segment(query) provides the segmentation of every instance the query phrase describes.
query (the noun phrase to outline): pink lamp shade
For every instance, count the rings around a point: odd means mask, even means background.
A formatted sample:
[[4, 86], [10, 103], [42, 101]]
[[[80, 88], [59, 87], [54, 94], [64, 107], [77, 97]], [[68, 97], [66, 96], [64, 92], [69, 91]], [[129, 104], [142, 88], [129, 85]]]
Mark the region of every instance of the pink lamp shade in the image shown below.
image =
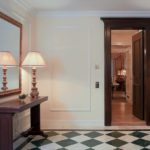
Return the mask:
[[0, 51], [0, 66], [3, 67], [3, 79], [2, 83], [3, 85], [1, 89], [4, 91], [6, 91], [8, 89], [7, 84], [7, 67], [17, 66], [15, 65], [17, 65], [15, 60], [13, 56], [10, 52], [6, 51]]
[[46, 66], [46, 64], [44, 60], [39, 52], [32, 51], [28, 53], [23, 62], [22, 65], [26, 67], [42, 67]]
[[10, 52], [6, 51], [0, 51], [0, 66], [4, 67], [3, 66], [9, 67], [14, 66], [16, 66], [17, 65], [15, 60], [13, 56]]

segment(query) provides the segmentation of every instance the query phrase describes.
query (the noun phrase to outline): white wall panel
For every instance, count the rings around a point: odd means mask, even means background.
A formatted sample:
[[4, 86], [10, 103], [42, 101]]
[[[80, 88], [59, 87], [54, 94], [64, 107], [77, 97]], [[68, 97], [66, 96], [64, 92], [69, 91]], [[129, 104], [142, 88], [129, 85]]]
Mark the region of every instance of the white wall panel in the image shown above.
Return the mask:
[[[37, 78], [40, 95], [46, 95], [50, 98], [48, 101], [42, 104], [41, 113], [41, 122], [42, 128], [47, 129], [55, 129], [53, 128], [62, 129], [80, 129], [87, 128], [96, 129], [99, 127], [104, 125], [104, 27], [102, 21], [100, 21], [99, 17], [63, 17], [41, 16], [37, 16], [36, 24], [37, 28], [35, 36], [35, 49], [41, 52], [46, 61], [47, 65], [46, 67], [38, 70], [38, 76]], [[100, 82], [100, 88], [96, 89], [95, 84], [96, 81]], [[95, 65], [99, 67], [95, 70]]]
[[[90, 43], [89, 45], [90, 37], [90, 32], [89, 28], [73, 26], [56, 26], [56, 27], [52, 29], [51, 33], [53, 37], [52, 47], [52, 51], [51, 56], [53, 57], [52, 60], [52, 92], [53, 90], [52, 97], [52, 101], [50, 109], [53, 111], [90, 111], [90, 98], [91, 100], [90, 92], [91, 94], [90, 87], [90, 80], [91, 82], [90, 73]], [[66, 104], [65, 107], [62, 103]], [[82, 41], [80, 40], [83, 39]]]

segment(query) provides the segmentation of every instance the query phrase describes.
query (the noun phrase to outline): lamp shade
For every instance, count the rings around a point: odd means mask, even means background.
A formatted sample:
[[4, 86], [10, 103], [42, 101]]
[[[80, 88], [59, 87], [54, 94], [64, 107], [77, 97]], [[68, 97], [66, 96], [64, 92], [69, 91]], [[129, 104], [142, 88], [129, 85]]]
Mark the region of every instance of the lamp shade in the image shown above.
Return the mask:
[[17, 65], [15, 60], [13, 56], [10, 52], [6, 51], [0, 51], [0, 66], [16, 66]]
[[124, 69], [121, 70], [121, 75], [126, 76], [126, 70]]
[[39, 52], [32, 51], [28, 53], [24, 60], [22, 64], [22, 66], [33, 67], [44, 67], [46, 65], [44, 60]]
[[124, 69], [120, 69], [122, 70], [118, 70], [117, 75], [127, 76], [126, 75], [126, 70]]

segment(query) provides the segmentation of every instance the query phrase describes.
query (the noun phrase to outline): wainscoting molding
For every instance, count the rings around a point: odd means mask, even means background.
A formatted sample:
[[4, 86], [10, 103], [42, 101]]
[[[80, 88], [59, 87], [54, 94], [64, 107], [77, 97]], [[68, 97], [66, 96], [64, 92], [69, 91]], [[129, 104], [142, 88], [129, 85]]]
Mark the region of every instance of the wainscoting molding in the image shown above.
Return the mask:
[[[52, 68], [52, 92], [50, 106], [50, 111], [61, 112], [59, 111], [87, 112], [91, 111], [91, 54], [90, 37], [91, 31], [90, 26], [87, 25], [87, 27], [83, 26], [73, 25], [61, 25], [59, 26], [55, 26], [51, 27], [52, 29], [53, 43], [52, 41], [53, 45], [51, 45], [52, 53], [50, 54], [54, 57]], [[73, 66], [70, 65], [70, 61], [72, 61]], [[84, 39], [82, 43], [80, 38]], [[59, 41], [63, 40], [63, 42]]]

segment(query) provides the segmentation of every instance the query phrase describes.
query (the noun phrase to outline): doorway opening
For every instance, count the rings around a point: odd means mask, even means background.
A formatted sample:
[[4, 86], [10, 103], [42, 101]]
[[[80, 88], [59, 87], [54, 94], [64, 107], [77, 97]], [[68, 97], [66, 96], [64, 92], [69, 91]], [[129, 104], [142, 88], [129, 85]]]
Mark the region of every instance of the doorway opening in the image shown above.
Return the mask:
[[[105, 61], [105, 84], [104, 82], [105, 90], [105, 105], [104, 103], [105, 109], [105, 125], [107, 126], [111, 126], [112, 124], [112, 85], [111, 66], [111, 30], [142, 30], [145, 32], [144, 37], [144, 45], [143, 60], [139, 57], [140, 61], [135, 60], [134, 64], [137, 64], [135, 68], [136, 71], [140, 71], [143, 75], [139, 78], [134, 78], [137, 79], [142, 79], [140, 80], [136, 80], [142, 83], [142, 87], [138, 86], [138, 83], [135, 82], [134, 86], [136, 91], [143, 91], [143, 95], [138, 96], [139, 92], [135, 92], [135, 96], [136, 98], [141, 97], [143, 97], [144, 103], [144, 119], [146, 123], [146, 125], [150, 125], [150, 94], [149, 90], [150, 80], [150, 68], [149, 70], [150, 62], [150, 18], [101, 18], [102, 21], [103, 19], [104, 25], [104, 39], [105, 49], [104, 53]], [[133, 113], [139, 116], [137, 117], [141, 117], [139, 111], [141, 109], [134, 109]], [[138, 48], [138, 53], [134, 53], [139, 55], [136, 56], [140, 56], [140, 52], [141, 53]], [[141, 71], [138, 66], [143, 66], [143, 70]], [[138, 44], [133, 45], [139, 47], [140, 41], [140, 39], [138, 43]], [[138, 102], [135, 106], [138, 108], [139, 104]], [[133, 101], [135, 100], [133, 97]], [[133, 74], [136, 75], [138, 74]]]
[[[112, 121], [111, 125], [117, 126], [124, 125], [122, 126], [128, 125], [132, 126], [135, 125], [139, 126], [143, 125], [147, 125], [146, 124], [144, 120], [144, 106], [143, 91], [141, 90], [137, 92], [142, 92], [141, 100], [137, 99], [135, 95], [136, 89], [134, 85], [135, 76], [133, 76], [133, 68], [135, 71], [135, 63], [133, 67], [133, 59], [137, 61], [140, 61], [137, 55], [135, 59], [134, 52], [137, 53], [139, 46], [140, 46], [142, 53], [144, 47], [142, 42], [144, 42], [143, 36], [144, 32], [140, 30], [111, 30], [111, 74], [112, 86], [111, 84], [112, 92], [111, 100], [112, 114]], [[136, 40], [140, 33], [142, 36], [141, 43], [142, 45], [139, 44], [139, 39], [137, 40], [134, 45], [134, 40], [135, 38]], [[143, 66], [142, 66], [140, 72], [138, 71], [137, 70], [136, 74], [140, 73], [140, 75], [136, 75], [139, 77], [142, 76], [141, 71], [143, 71]], [[141, 112], [134, 112], [135, 109], [142, 109], [142, 111]], [[138, 103], [141, 103], [140, 106], [136, 106], [138, 101]], [[143, 113], [139, 115], [143, 116], [141, 118], [137, 113]], [[140, 55], [141, 58], [144, 55]], [[143, 88], [140, 84], [138, 85]], [[140, 59], [143, 61], [143, 58]], [[138, 108], [138, 107], [142, 107], [143, 108]], [[143, 84], [143, 82], [140, 83]], [[137, 96], [140, 97], [140, 95]], [[137, 80], [136, 83], [137, 85]]]

